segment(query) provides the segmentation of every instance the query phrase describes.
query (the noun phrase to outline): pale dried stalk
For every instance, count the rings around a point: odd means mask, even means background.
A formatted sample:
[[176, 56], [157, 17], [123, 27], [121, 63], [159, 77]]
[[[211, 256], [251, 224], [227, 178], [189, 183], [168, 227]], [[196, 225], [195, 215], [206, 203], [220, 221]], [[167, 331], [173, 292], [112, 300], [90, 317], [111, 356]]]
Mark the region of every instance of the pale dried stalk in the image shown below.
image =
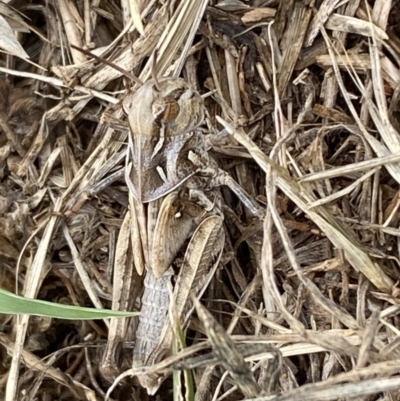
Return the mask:
[[309, 26], [307, 36], [305, 40], [305, 47], [308, 47], [312, 45], [316, 36], [318, 35], [320, 29], [325, 23], [328, 19], [333, 11], [337, 6], [340, 0], [323, 0], [323, 1], [314, 17]]
[[[348, 230], [345, 226], [341, 226], [337, 220], [326, 210], [322, 207], [318, 207], [316, 211], [307, 211], [307, 206], [316, 199], [304, 188], [290, 178], [287, 171], [270, 160], [251, 140], [235, 129], [221, 118], [217, 117], [218, 121], [244, 146], [246, 147], [263, 170], [267, 172], [271, 165], [277, 175], [277, 183], [281, 190], [307, 214], [320, 228], [332, 242], [337, 249], [343, 249], [345, 253], [346, 257], [353, 268], [362, 273], [376, 286], [385, 292], [390, 291], [393, 282], [369, 257], [359, 242]], [[353, 319], [350, 315], [342, 316], [348, 327], [355, 327]]]
[[309, 174], [304, 176], [299, 179], [299, 182], [307, 182], [342, 176], [348, 173], [354, 173], [363, 171], [368, 169], [372, 169], [376, 167], [385, 166], [386, 164], [395, 163], [400, 161], [400, 154], [393, 154], [391, 155], [385, 156], [367, 160], [361, 162], [355, 163], [345, 166], [337, 167], [327, 170]]
[[[36, 253], [32, 265], [28, 267], [25, 280], [25, 284], [23, 294], [26, 298], [35, 298], [39, 290], [41, 281], [44, 279], [48, 267], [45, 262], [48, 248], [53, 237], [54, 230], [60, 218], [57, 216], [52, 216], [49, 222], [45, 228], [43, 236]], [[12, 355], [12, 360], [6, 387], [5, 401], [13, 401], [18, 399], [17, 392], [20, 362], [23, 351], [29, 320], [29, 315], [19, 315], [17, 324], [14, 326], [15, 336], [15, 340], [14, 351]], [[61, 208], [62, 204], [61, 199], [58, 199], [53, 210], [57, 213], [61, 212]]]
[[[77, 26], [78, 22], [76, 18], [80, 19], [77, 11], [74, 4], [65, 0], [59, 0], [59, 8], [61, 16], [64, 26], [66, 35], [69, 43], [78, 47], [82, 49], [83, 45], [80, 33]], [[71, 48], [71, 54], [73, 58], [75, 64], [81, 64], [87, 62], [85, 55], [75, 49]], [[81, 28], [83, 28], [83, 23], [79, 20]]]

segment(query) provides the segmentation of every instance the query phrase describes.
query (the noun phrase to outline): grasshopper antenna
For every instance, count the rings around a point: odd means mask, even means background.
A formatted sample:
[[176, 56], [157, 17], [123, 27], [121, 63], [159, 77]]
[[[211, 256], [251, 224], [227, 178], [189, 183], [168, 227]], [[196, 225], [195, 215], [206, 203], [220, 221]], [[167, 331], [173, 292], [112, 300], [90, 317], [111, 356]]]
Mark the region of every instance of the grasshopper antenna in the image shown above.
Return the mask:
[[100, 62], [113, 68], [118, 71], [122, 74], [141, 86], [143, 85], [143, 82], [137, 77], [131, 73], [121, 68], [117, 65], [103, 58], [98, 56], [87, 50], [78, 47], [74, 45], [69, 45], [74, 49], [79, 51], [86, 55], [95, 59]]

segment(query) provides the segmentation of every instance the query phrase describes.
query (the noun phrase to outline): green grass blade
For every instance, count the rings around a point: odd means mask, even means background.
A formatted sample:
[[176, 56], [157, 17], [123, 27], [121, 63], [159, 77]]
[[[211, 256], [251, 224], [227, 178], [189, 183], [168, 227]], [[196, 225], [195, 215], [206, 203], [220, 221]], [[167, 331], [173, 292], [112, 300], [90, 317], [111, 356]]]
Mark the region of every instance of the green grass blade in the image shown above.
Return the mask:
[[129, 317], [138, 315], [138, 312], [116, 311], [101, 309], [89, 308], [60, 304], [39, 300], [26, 298], [7, 291], [0, 288], [0, 314], [23, 314], [44, 316], [63, 319], [78, 320], [92, 320], [116, 317]]

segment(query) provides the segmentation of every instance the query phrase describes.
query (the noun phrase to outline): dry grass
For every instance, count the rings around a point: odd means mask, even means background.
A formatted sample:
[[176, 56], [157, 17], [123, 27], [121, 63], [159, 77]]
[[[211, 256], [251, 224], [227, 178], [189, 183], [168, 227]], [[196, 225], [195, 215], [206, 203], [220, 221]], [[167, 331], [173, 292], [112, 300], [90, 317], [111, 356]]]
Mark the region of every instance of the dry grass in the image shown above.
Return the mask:
[[[69, 322], [39, 317], [0, 317], [0, 400], [102, 400], [108, 391], [112, 400], [145, 399], [147, 395], [132, 374], [160, 373], [193, 369], [195, 401], [252, 399], [263, 400], [399, 400], [400, 377], [399, 324], [400, 149], [399, 121], [400, 79], [400, 3], [395, 0], [302, 0], [238, 0], [96, 1], [20, 1], [10, 2], [25, 18], [0, 2], [0, 13], [14, 30], [22, 47], [6, 48], [16, 56], [1, 54], [0, 73], [0, 249], [1, 287], [36, 299], [109, 309], [117, 288], [112, 272], [117, 268], [121, 278], [132, 274], [132, 257], [121, 251], [129, 246], [131, 232], [125, 215], [130, 202], [124, 176], [129, 129], [119, 100], [153, 76], [182, 76], [204, 96], [207, 112], [205, 133], [213, 157], [267, 212], [262, 222], [252, 216], [227, 189], [223, 188], [226, 242], [220, 266], [202, 301], [186, 333], [186, 348], [152, 366], [131, 370], [136, 321]], [[119, 307], [140, 308], [141, 281], [137, 275], [134, 288], [129, 288], [122, 278], [117, 287], [128, 296]], [[168, 378], [159, 390], [162, 399], [172, 399], [172, 382]], [[117, 65], [119, 69], [78, 50], [84, 48]], [[117, 372], [102, 369], [111, 360], [119, 362]], [[123, 371], [118, 383], [111, 383]]]

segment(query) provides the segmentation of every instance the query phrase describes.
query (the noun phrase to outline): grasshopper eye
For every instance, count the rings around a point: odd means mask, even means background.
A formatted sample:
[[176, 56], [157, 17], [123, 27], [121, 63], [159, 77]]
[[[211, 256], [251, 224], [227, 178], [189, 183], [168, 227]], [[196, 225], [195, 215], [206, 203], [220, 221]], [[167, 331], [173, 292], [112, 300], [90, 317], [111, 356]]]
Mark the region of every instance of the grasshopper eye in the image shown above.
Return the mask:
[[153, 102], [152, 107], [152, 113], [155, 120], [164, 123], [170, 122], [176, 119], [180, 111], [180, 108], [178, 103], [175, 99], [171, 98], [165, 98], [161, 99], [157, 99]]

